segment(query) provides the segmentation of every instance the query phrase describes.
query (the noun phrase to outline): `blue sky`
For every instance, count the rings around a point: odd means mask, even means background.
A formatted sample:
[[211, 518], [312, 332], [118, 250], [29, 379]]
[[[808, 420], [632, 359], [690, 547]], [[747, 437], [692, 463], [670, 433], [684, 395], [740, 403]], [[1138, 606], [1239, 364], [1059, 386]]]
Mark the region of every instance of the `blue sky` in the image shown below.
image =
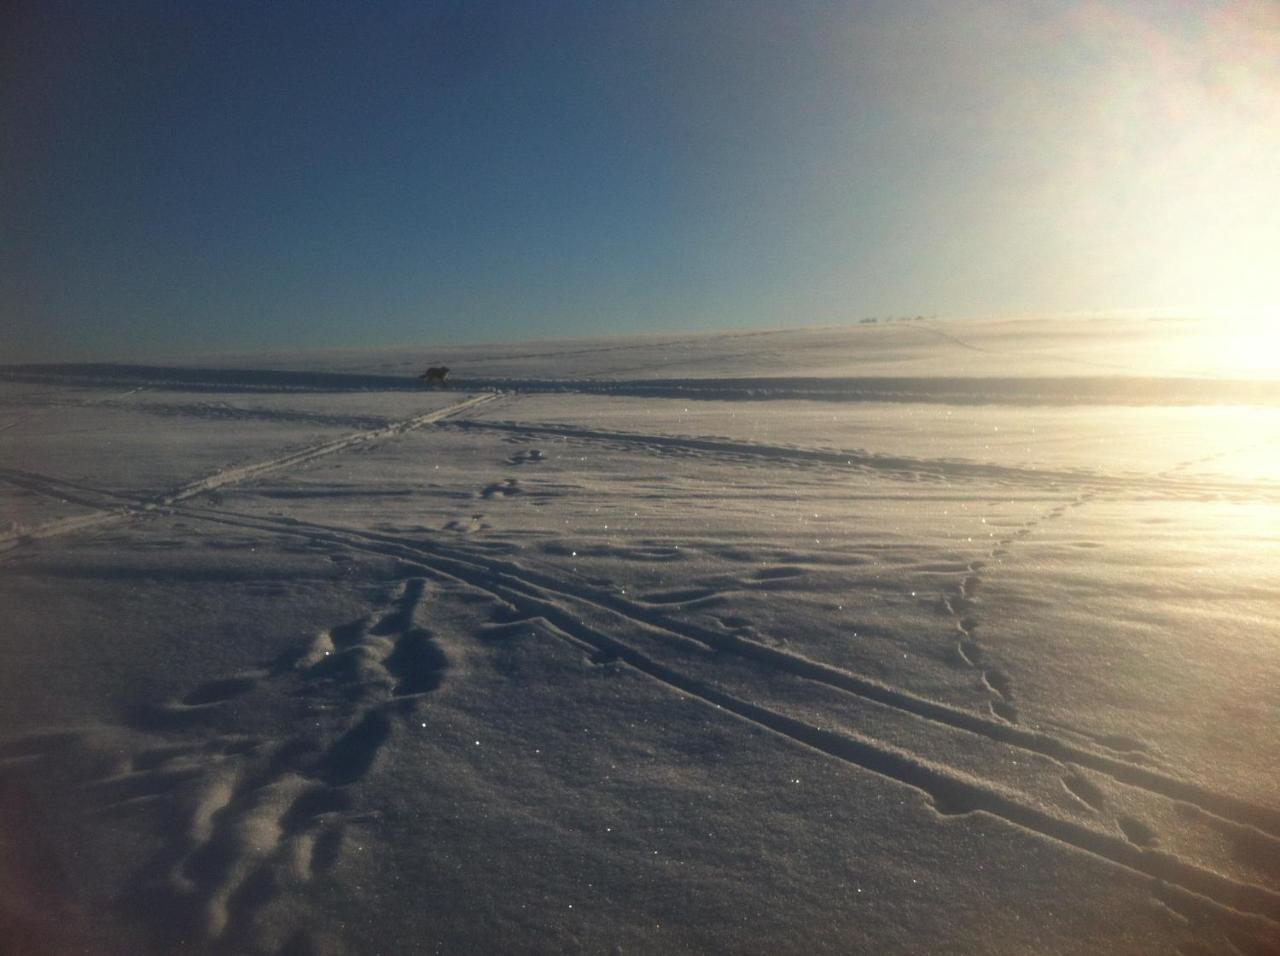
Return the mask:
[[356, 3], [45, 3], [12, 4], [0, 27], [0, 361], [150, 356], [208, 350], [449, 342], [657, 330], [822, 324], [886, 314], [969, 314], [1142, 308], [1257, 311], [1280, 301], [1273, 251], [1280, 246], [1280, 15], [1271, 3], [932, 2]]

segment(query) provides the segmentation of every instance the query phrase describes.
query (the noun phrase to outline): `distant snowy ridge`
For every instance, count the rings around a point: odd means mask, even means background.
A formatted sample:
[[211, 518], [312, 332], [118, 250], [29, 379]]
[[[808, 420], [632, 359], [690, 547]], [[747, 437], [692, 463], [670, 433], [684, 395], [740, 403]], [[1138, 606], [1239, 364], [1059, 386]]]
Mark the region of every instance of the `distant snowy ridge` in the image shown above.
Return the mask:
[[[940, 377], [906, 376], [619, 379], [467, 377], [464, 372], [449, 382], [451, 391], [510, 391], [526, 393], [570, 393], [711, 400], [931, 403], [963, 405], [1146, 405], [1169, 406], [1210, 405], [1280, 405], [1280, 381], [1190, 377], [1080, 376]], [[287, 392], [418, 391], [425, 388], [418, 379], [409, 376], [335, 372], [202, 368], [110, 364], [0, 365], [0, 381], [81, 386], [134, 386], [145, 389], [220, 392]]]

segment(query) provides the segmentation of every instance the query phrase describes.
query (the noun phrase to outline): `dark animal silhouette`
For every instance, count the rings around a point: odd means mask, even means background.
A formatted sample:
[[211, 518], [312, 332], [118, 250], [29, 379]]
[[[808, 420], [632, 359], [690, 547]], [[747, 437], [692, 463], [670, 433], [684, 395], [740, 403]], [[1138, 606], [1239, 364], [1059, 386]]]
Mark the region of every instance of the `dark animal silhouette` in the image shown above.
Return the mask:
[[444, 385], [451, 369], [447, 367], [429, 367], [419, 378], [424, 381], [429, 385], [437, 384]]

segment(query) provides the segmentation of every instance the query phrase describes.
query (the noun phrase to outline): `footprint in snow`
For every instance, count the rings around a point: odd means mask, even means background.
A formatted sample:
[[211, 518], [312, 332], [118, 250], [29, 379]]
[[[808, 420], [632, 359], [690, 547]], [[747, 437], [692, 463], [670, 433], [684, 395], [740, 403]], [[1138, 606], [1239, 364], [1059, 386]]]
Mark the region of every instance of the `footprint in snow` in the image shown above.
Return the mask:
[[482, 490], [481, 497], [487, 499], [498, 497], [508, 497], [521, 494], [523, 490], [520, 486], [519, 481], [514, 478], [508, 478], [501, 481], [491, 483]]
[[544, 453], [538, 449], [532, 449], [516, 453], [505, 460], [508, 465], [517, 466], [541, 462], [546, 459]]
[[[428, 587], [425, 579], [406, 579], [395, 597], [373, 615], [326, 630], [299, 651], [264, 668], [204, 682], [177, 700], [139, 712], [134, 729], [146, 734], [161, 732], [168, 738], [163, 744], [127, 750], [108, 772], [88, 783], [105, 813], [155, 812], [154, 807], [169, 806], [179, 823], [170, 842], [140, 880], [166, 901], [165, 910], [185, 927], [235, 951], [255, 950], [256, 913], [295, 886], [307, 882], [340, 862], [347, 827], [369, 823], [377, 814], [355, 812], [356, 785], [373, 769], [400, 716], [409, 714], [442, 683], [450, 663], [430, 632], [414, 620]], [[305, 733], [281, 737], [210, 734], [212, 724], [231, 702], [264, 688], [285, 699], [292, 697], [309, 717]]]

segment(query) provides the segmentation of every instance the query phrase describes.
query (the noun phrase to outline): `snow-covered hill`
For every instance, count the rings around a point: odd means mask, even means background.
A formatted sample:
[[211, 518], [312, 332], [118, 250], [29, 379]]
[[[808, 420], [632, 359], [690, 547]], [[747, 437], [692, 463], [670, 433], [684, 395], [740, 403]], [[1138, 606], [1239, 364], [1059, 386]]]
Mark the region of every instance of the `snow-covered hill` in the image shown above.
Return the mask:
[[[869, 323], [842, 329], [185, 360], [170, 366], [23, 367], [0, 370], [0, 941], [14, 952], [439, 953], [1263, 953], [1280, 942], [1280, 595], [1280, 405], [1265, 362], [1229, 363], [1239, 348], [1201, 322], [1099, 320]], [[425, 390], [411, 376], [441, 361], [455, 370], [451, 388]]]

